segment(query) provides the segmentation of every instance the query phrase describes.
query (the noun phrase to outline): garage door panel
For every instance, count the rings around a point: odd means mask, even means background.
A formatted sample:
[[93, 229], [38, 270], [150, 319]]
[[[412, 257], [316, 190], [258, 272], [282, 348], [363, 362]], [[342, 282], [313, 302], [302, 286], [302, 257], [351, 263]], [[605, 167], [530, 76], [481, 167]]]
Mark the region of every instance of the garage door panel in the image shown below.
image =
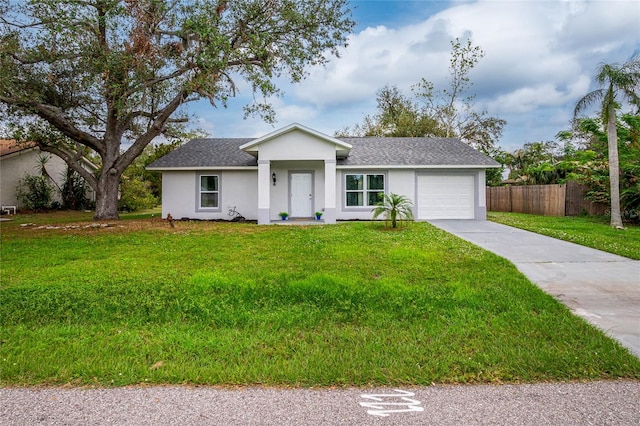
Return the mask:
[[470, 175], [419, 175], [417, 181], [418, 194], [417, 198], [418, 206], [418, 219], [473, 219], [475, 215], [474, 188], [474, 176]]

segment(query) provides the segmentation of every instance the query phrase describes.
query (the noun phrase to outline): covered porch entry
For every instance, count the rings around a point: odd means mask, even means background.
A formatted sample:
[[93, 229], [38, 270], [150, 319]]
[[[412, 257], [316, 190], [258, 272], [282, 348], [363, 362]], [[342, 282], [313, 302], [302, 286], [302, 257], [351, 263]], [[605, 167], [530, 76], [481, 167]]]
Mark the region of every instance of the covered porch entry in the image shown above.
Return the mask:
[[286, 212], [291, 219], [312, 220], [316, 211], [323, 212], [322, 218], [325, 224], [336, 223], [336, 167], [337, 159], [348, 155], [351, 145], [298, 124], [293, 124], [241, 146], [241, 149], [257, 157], [258, 169], [258, 224], [270, 224], [281, 219], [279, 213]]
[[[307, 161], [272, 161], [258, 164], [258, 200], [259, 204], [258, 217], [258, 223], [271, 223], [281, 221], [280, 213], [285, 211], [288, 215], [288, 221], [315, 221], [315, 212], [322, 212], [322, 219], [324, 223], [335, 223], [335, 199], [336, 195], [335, 168], [335, 160], [331, 162], [309, 160]], [[270, 179], [263, 179], [263, 175], [267, 175]]]

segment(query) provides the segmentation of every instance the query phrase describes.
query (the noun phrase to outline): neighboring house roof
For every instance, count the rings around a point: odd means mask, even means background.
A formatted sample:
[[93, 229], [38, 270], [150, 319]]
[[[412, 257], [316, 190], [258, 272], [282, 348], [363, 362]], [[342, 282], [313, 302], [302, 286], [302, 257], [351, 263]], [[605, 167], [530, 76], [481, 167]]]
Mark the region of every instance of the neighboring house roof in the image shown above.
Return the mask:
[[[14, 140], [0, 139], [0, 158], [19, 152], [39, 148], [35, 142], [30, 142], [18, 143]], [[82, 163], [84, 168], [93, 172], [94, 172], [100, 168], [95, 164], [86, 158], [82, 158]]]
[[[412, 166], [499, 167], [497, 162], [457, 139], [451, 138], [404, 138], [365, 137], [361, 138], [331, 138], [340, 141], [343, 146], [351, 146], [349, 156], [337, 159], [337, 166], [351, 167], [400, 166]], [[257, 159], [241, 148], [251, 147], [256, 140], [263, 142], [264, 138], [254, 139], [250, 138], [216, 139], [196, 139], [189, 142], [151, 164], [148, 168], [157, 170], [186, 168], [239, 167], [257, 166]]]
[[36, 144], [32, 142], [28, 142], [19, 144], [14, 140], [0, 139], [0, 157], [8, 155], [21, 151], [31, 149], [36, 147]]

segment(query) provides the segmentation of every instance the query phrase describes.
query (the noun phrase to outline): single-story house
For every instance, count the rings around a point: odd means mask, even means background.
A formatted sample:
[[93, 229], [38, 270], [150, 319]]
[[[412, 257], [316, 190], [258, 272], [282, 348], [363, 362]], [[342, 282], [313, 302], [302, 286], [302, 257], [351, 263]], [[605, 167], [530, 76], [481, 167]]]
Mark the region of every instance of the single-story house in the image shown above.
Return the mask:
[[295, 123], [258, 138], [208, 139], [195, 139], [149, 165], [148, 169], [162, 172], [162, 217], [201, 219], [229, 219], [229, 210], [234, 208], [246, 218], [265, 225], [280, 220], [279, 212], [287, 212], [290, 218], [313, 218], [315, 211], [322, 211], [324, 223], [334, 223], [338, 220], [367, 220], [372, 218], [371, 211], [383, 192], [404, 195], [413, 201], [415, 219], [486, 219], [485, 169], [500, 166], [497, 162], [457, 139], [447, 138], [425, 138], [332, 137]]
[[[28, 175], [33, 175], [37, 176], [41, 174], [41, 164], [40, 157], [44, 156], [47, 160], [45, 166], [47, 172], [54, 181], [56, 187], [62, 188], [66, 178], [66, 163], [59, 157], [53, 154], [41, 151], [35, 143], [29, 142], [18, 144], [15, 140], [0, 139], [0, 205], [5, 206], [16, 206], [18, 209], [22, 207], [17, 196], [17, 188], [21, 179]], [[61, 202], [60, 192], [55, 190], [52, 196], [53, 201]], [[86, 168], [93, 171], [97, 170], [96, 166], [87, 162]], [[94, 198], [93, 192], [87, 195], [90, 199]]]

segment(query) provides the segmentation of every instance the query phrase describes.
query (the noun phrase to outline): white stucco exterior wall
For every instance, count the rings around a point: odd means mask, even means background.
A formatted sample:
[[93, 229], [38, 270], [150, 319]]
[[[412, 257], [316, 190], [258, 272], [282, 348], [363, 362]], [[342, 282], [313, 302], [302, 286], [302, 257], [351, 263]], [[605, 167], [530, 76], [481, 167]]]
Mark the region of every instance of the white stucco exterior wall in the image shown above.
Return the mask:
[[[175, 219], [188, 218], [206, 220], [230, 220], [228, 213], [230, 208], [236, 207], [236, 211], [240, 212], [247, 220], [258, 220], [257, 170], [211, 170], [209, 171], [164, 171], [162, 183], [163, 198], [162, 209], [162, 217], [166, 218], [169, 213]], [[198, 209], [199, 199], [199, 177], [203, 174], [214, 174], [220, 176], [219, 185], [220, 192], [219, 207], [216, 211], [203, 211]]]
[[476, 209], [475, 213], [476, 217], [476, 220], [486, 220], [487, 211], [486, 200], [486, 170], [478, 170], [476, 177]]
[[[249, 170], [163, 171], [163, 217], [170, 213], [175, 219], [188, 218], [207, 220], [229, 220], [228, 211], [234, 206], [247, 220], [258, 220], [259, 215], [258, 200], [258, 169]], [[440, 174], [461, 173], [474, 176], [475, 216], [477, 220], [486, 220], [486, 207], [485, 174], [484, 170], [402, 169], [390, 170], [338, 169], [335, 175], [335, 191], [332, 195], [335, 200], [335, 218], [339, 220], [368, 220], [372, 219], [371, 206], [355, 207], [347, 207], [345, 196], [345, 175], [355, 173], [373, 173], [385, 175], [386, 192], [404, 195], [414, 203], [415, 215], [417, 174], [433, 173]], [[276, 175], [276, 185], [273, 185], [271, 175], [268, 176], [268, 188], [270, 205], [268, 213], [270, 222], [280, 220], [279, 211], [290, 211], [290, 174], [298, 172], [311, 172], [313, 177], [313, 211], [327, 210], [325, 183], [326, 164], [321, 161], [275, 161], [270, 163], [269, 172]], [[199, 177], [203, 174], [215, 174], [220, 176], [220, 206], [218, 211], [197, 211]]]
[[184, 217], [189, 217], [195, 214], [195, 190], [190, 190], [196, 186], [195, 172], [191, 171], [164, 171], [162, 174], [162, 217], [166, 218], [168, 214], [177, 219]]
[[[40, 175], [40, 163], [38, 159], [39, 155], [45, 155], [50, 157], [45, 167], [50, 176], [56, 181], [57, 185], [61, 188], [65, 180], [66, 163], [60, 157], [47, 153], [43, 153], [37, 149], [29, 149], [10, 154], [0, 158], [0, 204], [5, 206], [10, 205], [21, 207], [16, 195], [16, 191], [20, 180], [26, 175]], [[56, 201], [61, 202], [61, 197], [57, 187], [52, 193], [52, 201]]]

